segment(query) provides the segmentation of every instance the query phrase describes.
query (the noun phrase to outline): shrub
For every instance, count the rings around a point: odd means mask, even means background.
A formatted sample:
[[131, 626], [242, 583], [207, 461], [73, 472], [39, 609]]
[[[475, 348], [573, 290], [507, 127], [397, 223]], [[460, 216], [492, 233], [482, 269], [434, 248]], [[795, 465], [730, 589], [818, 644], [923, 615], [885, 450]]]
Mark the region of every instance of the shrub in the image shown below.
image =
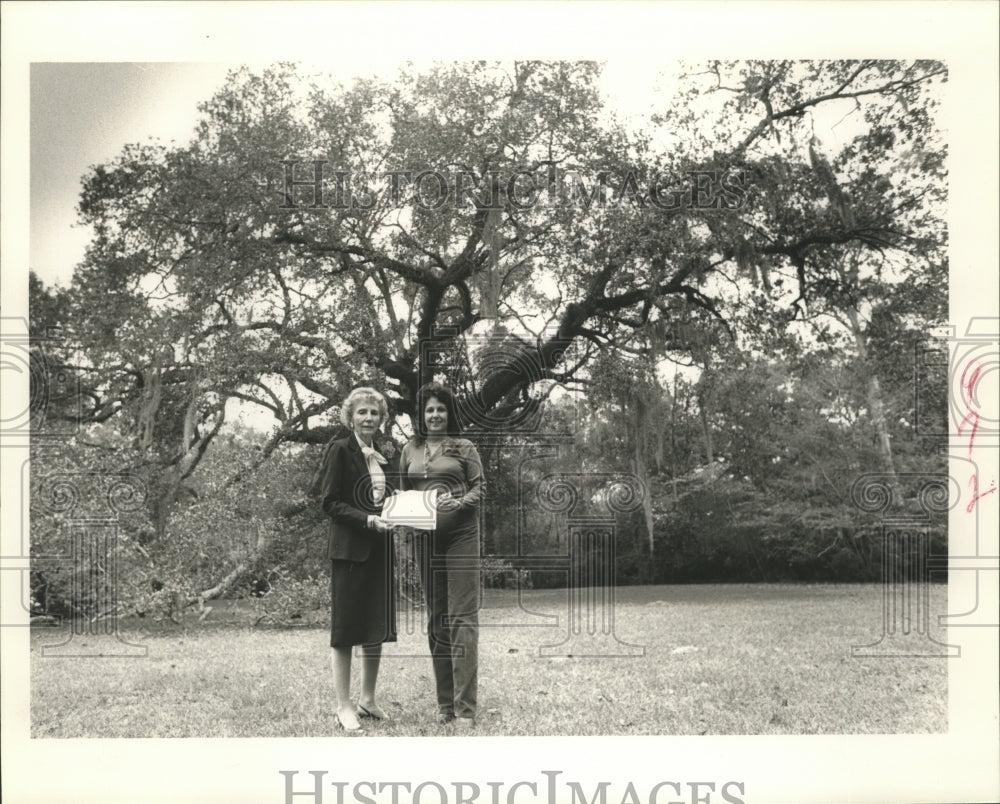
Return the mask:
[[482, 557], [481, 564], [481, 575], [483, 587], [494, 589], [514, 589], [518, 588], [525, 589], [532, 588], [532, 578], [529, 570], [515, 567], [509, 562], [495, 556], [487, 555]]

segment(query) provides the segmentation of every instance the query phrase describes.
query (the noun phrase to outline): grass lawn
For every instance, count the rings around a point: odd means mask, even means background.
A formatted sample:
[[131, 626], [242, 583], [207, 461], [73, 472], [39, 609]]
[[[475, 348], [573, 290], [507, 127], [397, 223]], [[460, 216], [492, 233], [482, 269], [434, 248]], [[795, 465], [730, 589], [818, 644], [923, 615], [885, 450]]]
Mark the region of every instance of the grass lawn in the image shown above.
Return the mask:
[[[644, 647], [641, 656], [586, 655], [633, 650], [626, 645], [577, 640], [556, 651], [574, 656], [540, 656], [541, 646], [563, 643], [567, 636], [566, 590], [527, 591], [519, 604], [515, 592], [487, 592], [481, 617], [478, 735], [700, 735], [929, 733], [947, 731], [947, 660], [940, 658], [851, 658], [851, 646], [875, 642], [882, 633], [880, 585], [695, 585], [620, 588], [614, 610], [616, 635], [621, 642]], [[42, 648], [67, 638], [60, 628], [35, 629], [31, 643], [31, 732], [33, 737], [308, 737], [336, 735], [327, 630], [319, 628], [250, 628], [250, 613], [213, 613], [203, 623], [122, 625], [123, 636], [148, 648], [146, 658], [42, 657]], [[401, 617], [399, 642], [387, 646], [379, 686], [380, 703], [395, 720], [369, 727], [384, 736], [434, 736], [453, 732], [436, 724], [432, 674], [424, 636]], [[940, 643], [948, 641], [934, 622], [946, 609], [946, 586], [931, 587], [932, 632]], [[100, 638], [75, 636], [80, 645]]]

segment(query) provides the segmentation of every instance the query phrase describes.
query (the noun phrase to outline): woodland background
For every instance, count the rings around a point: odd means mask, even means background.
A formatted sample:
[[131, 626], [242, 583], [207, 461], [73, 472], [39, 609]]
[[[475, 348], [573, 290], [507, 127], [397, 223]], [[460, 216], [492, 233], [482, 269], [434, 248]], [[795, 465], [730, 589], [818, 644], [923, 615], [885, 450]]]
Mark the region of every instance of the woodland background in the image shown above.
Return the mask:
[[[342, 86], [283, 63], [261, 72], [240, 69], [203, 105], [196, 135], [187, 145], [135, 144], [83, 176], [78, 213], [95, 237], [67, 287], [30, 280], [33, 427], [31, 545], [34, 557], [70, 554], [74, 521], [115, 511], [117, 597], [100, 593], [110, 568], [100, 555], [68, 566], [38, 564], [31, 578], [35, 613], [177, 617], [216, 597], [250, 597], [270, 621], [322, 619], [326, 612], [325, 522], [308, 490], [324, 444], [337, 434], [338, 406], [353, 386], [366, 383], [385, 391], [393, 415], [385, 438], [399, 448], [410, 432], [414, 392], [428, 378], [444, 379], [459, 392], [468, 436], [478, 443], [489, 485], [484, 511], [484, 577], [489, 585], [555, 586], [564, 575], [531, 568], [524, 556], [566, 554], [565, 520], [541, 499], [552, 477], [574, 475], [575, 516], [596, 512], [624, 477], [640, 492], [617, 516], [615, 582], [621, 585], [725, 581], [871, 581], [882, 576], [878, 522], [851, 491], [864, 475], [878, 474], [897, 509], [919, 509], [927, 477], [945, 472], [945, 453], [933, 434], [946, 432], [946, 359], [929, 333], [947, 317], [946, 152], [936, 111], [947, 71], [936, 61], [764, 62], [684, 64], [673, 103], [638, 132], [603, 106], [596, 62], [455, 63]], [[471, 175], [493, 202], [435, 205], [414, 186], [397, 195], [377, 184], [361, 188], [364, 205], [316, 207], [310, 186], [285, 197], [286, 161], [307, 178], [312, 159], [356, 179], [402, 171]], [[557, 193], [523, 205], [505, 183], [514, 174], [547, 175], [552, 168], [570, 179]], [[741, 176], [744, 194], [705, 204], [692, 176]], [[850, 134], [836, 147], [815, 136], [820, 115]], [[661, 178], [679, 204], [654, 203]], [[934, 530], [932, 549], [946, 553], [943, 519]], [[606, 203], [591, 195], [600, 175], [608, 177]]]

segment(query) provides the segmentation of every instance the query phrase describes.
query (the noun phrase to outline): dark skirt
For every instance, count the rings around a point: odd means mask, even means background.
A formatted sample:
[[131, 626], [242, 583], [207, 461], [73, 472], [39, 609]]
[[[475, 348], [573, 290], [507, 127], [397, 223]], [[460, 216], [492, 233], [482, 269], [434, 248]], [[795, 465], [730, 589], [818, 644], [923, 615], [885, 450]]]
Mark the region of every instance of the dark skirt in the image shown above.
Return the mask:
[[397, 640], [395, 582], [393, 569], [394, 557], [391, 533], [374, 538], [368, 560], [360, 563], [333, 559], [331, 571], [331, 647], [345, 647], [393, 642]]

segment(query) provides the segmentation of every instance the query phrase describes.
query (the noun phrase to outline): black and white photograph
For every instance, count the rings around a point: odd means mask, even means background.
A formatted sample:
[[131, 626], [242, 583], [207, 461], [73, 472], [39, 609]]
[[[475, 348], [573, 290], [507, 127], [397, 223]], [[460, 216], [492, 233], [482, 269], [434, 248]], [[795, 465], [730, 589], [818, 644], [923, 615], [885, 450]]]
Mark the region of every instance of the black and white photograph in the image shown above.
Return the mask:
[[1000, 516], [1000, 320], [997, 6], [983, 3], [647, 3], [3, 3], [2, 495], [3, 795], [9, 801], [552, 804], [995, 801], [1000, 795]]

